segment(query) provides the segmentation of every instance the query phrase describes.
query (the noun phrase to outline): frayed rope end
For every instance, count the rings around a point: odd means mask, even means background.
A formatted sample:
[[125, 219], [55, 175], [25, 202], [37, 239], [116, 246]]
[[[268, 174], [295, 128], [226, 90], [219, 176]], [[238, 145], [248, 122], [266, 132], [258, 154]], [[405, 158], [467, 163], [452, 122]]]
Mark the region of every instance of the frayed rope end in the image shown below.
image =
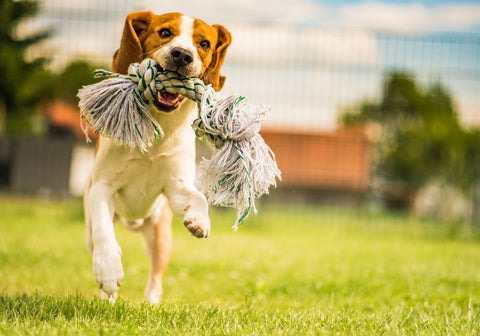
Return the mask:
[[251, 106], [245, 97], [241, 96], [222, 97], [199, 79], [181, 78], [178, 74], [171, 72], [157, 72], [155, 60], [147, 59], [141, 62], [130, 65], [128, 76], [117, 74], [104, 70], [96, 70], [95, 77], [109, 77], [104, 81], [84, 87], [79, 92], [82, 130], [89, 142], [88, 132], [89, 128], [115, 140], [119, 144], [146, 151], [164, 131], [146, 107], [156, 91], [174, 90], [191, 99], [196, 101], [199, 106], [199, 118], [194, 121], [193, 127], [198, 138], [204, 136], [218, 150], [209, 160], [205, 159], [201, 162], [199, 179], [209, 204], [233, 207], [238, 209], [236, 224], [232, 227], [235, 232], [252, 210], [256, 213], [255, 200], [268, 192], [269, 187], [276, 186], [276, 179], [282, 179], [273, 153], [260, 135], [260, 122], [264, 120], [268, 109], [262, 105], [258, 106]]
[[200, 117], [194, 122], [193, 127], [197, 136], [204, 136], [218, 151], [209, 159], [203, 159], [200, 165], [200, 179], [202, 190], [210, 204], [238, 208], [236, 224], [232, 227], [236, 232], [237, 228], [248, 216], [252, 210], [256, 213], [255, 200], [265, 194], [269, 194], [269, 188], [276, 185], [276, 179], [281, 180], [281, 174], [276, 162], [274, 154], [259, 134], [260, 122], [264, 120], [268, 109], [263, 106], [251, 106], [243, 96], [231, 96], [222, 99], [217, 96], [214, 104], [202, 100], [200, 107]]
[[82, 128], [88, 141], [88, 129], [91, 128], [96, 132], [100, 133], [104, 136], [115, 139], [117, 143], [145, 151], [154, 143], [156, 138], [164, 135], [163, 131], [159, 123], [153, 118], [140, 97], [136, 85], [128, 77], [122, 76], [117, 76], [105, 80], [98, 83], [83, 87], [77, 94], [80, 100], [79, 105], [81, 114], [81, 118], [85, 120], [82, 124]]

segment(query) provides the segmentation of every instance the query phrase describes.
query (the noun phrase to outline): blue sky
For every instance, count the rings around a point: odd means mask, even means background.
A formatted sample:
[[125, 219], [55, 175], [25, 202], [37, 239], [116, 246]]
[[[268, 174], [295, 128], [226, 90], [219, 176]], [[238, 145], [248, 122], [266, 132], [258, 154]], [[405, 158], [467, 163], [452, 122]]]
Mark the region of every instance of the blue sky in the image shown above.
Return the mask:
[[150, 9], [158, 13], [176, 11], [207, 20], [252, 21], [275, 22], [299, 24], [328, 24], [346, 26], [369, 27], [384, 30], [411, 33], [419, 30], [480, 32], [480, 0], [462, 0], [458, 1], [446, 0], [419, 0], [415, 1], [401, 0], [365, 0], [361, 1], [345, 0], [208, 0], [104, 0], [39, 0], [45, 7], [66, 8], [81, 11], [87, 9], [100, 10], [106, 13], [113, 10], [121, 16], [133, 10]]
[[450, 1], [444, 0], [404, 1], [400, 0], [382, 1], [378, 0], [356, 1], [341, 0], [337, 1], [331, 0], [320, 1], [316, 0], [221, 0], [185, 0], [181, 1], [173, 0], [152, 1], [148, 0], [136, 0], [135, 3], [138, 8], [152, 8], [158, 12], [167, 11], [182, 11], [198, 17], [211, 18], [222, 18], [234, 20], [256, 20], [260, 21], [305, 24], [330, 24], [348, 26], [367, 26], [383, 30], [409, 32], [421, 30], [473, 31], [480, 32], [480, 1]]
[[[438, 0], [410, 1], [394, 0], [388, 1], [370, 0], [366, 1], [330, 0], [160, 0], [40, 0], [44, 10], [40, 21], [47, 26], [53, 23], [57, 33], [45, 50], [56, 50], [57, 64], [66, 62], [76, 57], [87, 58], [108, 64], [118, 45], [126, 13], [148, 9], [160, 14], [174, 11], [201, 18], [211, 24], [219, 23], [228, 27], [234, 37], [225, 66], [228, 78], [226, 88], [227, 92], [243, 94], [255, 101], [272, 107], [271, 122], [286, 127], [294, 124], [305, 127], [322, 128], [334, 127], [341, 108], [365, 98], [379, 97], [383, 75], [394, 67], [415, 73], [420, 80], [429, 81], [441, 80], [454, 95], [463, 119], [480, 125], [480, 22], [480, 1], [454, 1]], [[309, 93], [289, 84], [289, 79], [308, 81]], [[315, 54], [314, 58], [306, 60], [307, 67], [299, 68], [304, 52]], [[276, 56], [273, 66], [270, 59], [261, 59], [272, 54]], [[469, 43], [458, 43], [458, 37]]]
[[320, 4], [327, 4], [333, 6], [339, 6], [351, 4], [359, 4], [367, 2], [377, 2], [393, 4], [398, 4], [402, 5], [414, 3], [422, 4], [429, 7], [435, 7], [440, 5], [451, 4], [479, 4], [480, 0], [462, 0], [458, 1], [446, 0], [424, 0], [420, 1], [402, 0], [393, 0], [363, 1], [341, 0], [314, 0], [313, 2]]
[[[442, 4], [462, 4], [466, 3], [473, 4], [480, 2], [477, 0], [464, 1], [441, 0], [426, 0], [420, 1], [398, 0], [392, 0], [386, 1], [376, 1], [378, 2], [391, 3], [400, 4], [415, 3], [419, 3], [424, 4], [430, 6], [434, 6]], [[367, 1], [361, 1], [341, 0], [337, 0], [323, 1], [315, 0], [315, 2], [324, 4], [326, 3], [338, 5], [348, 4], [355, 3], [363, 3]]]

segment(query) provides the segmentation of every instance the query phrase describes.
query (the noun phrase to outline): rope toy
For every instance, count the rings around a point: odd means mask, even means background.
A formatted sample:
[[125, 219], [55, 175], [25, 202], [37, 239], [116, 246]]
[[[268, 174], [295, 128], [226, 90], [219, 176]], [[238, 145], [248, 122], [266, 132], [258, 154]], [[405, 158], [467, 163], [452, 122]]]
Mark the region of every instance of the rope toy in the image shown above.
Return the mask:
[[265, 119], [267, 109], [262, 106], [258, 108], [251, 106], [244, 96], [233, 96], [223, 97], [198, 78], [182, 78], [178, 73], [169, 71], [159, 71], [155, 60], [147, 58], [140, 63], [130, 64], [127, 76], [99, 69], [94, 72], [95, 78], [109, 78], [98, 83], [83, 87], [78, 94], [82, 128], [89, 142], [88, 133], [89, 128], [115, 140], [119, 144], [145, 151], [160, 137], [164, 135], [161, 125], [152, 116], [147, 108], [154, 100], [158, 92], [178, 93], [197, 102], [199, 109], [199, 117], [194, 121], [192, 126], [197, 137], [204, 138], [218, 150], [210, 159], [203, 158], [200, 164], [199, 179], [202, 191], [206, 196], [209, 203], [214, 205], [234, 207], [238, 209], [234, 230], [244, 221], [251, 211], [257, 212], [254, 200], [267, 193], [270, 186], [276, 186], [276, 178], [280, 179], [281, 174], [277, 166], [274, 154], [259, 134], [260, 122]]

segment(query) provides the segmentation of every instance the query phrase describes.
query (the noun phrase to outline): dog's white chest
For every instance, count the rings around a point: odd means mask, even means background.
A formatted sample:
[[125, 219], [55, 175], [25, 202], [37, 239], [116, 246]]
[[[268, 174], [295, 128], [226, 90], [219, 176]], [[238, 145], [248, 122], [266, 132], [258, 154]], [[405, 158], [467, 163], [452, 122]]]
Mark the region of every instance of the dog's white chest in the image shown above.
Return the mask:
[[149, 215], [151, 207], [158, 196], [164, 189], [167, 178], [165, 169], [167, 158], [159, 158], [155, 160], [141, 159], [131, 160], [127, 162], [121, 178], [118, 182], [119, 187], [114, 196], [114, 204], [116, 212], [122, 217], [131, 220], [143, 218]]
[[122, 217], [129, 220], [134, 220], [147, 217], [150, 213], [152, 207], [159, 195], [163, 193], [166, 186], [176, 180], [193, 181], [195, 172], [195, 149], [194, 134], [190, 127], [185, 127], [185, 131], [181, 131], [149, 149], [148, 153], [144, 153], [117, 145], [111, 139], [102, 139], [102, 145], [98, 154], [93, 176], [94, 180], [104, 180], [115, 190], [113, 197], [115, 212]]

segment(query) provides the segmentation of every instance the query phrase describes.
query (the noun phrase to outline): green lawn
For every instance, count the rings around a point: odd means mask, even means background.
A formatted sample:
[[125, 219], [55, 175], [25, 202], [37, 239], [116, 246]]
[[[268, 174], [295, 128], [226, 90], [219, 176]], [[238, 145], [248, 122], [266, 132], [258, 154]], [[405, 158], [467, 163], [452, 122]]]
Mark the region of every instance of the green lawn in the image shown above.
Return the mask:
[[164, 299], [161, 305], [151, 306], [142, 298], [148, 272], [142, 236], [125, 231], [120, 225], [115, 229], [124, 254], [123, 259], [125, 274], [118, 302], [113, 305], [98, 299], [99, 291], [93, 277], [90, 257], [84, 245], [83, 215], [80, 201], [46, 201], [2, 196], [0, 200], [0, 334], [12, 335], [39, 334], [47, 335], [152, 334], [213, 335], [223, 334], [254, 335], [315, 335], [319, 334], [392, 335], [418, 334], [423, 335], [480, 335], [480, 239], [464, 226], [420, 221], [407, 216], [336, 208], [288, 206], [262, 206], [258, 216], [251, 216], [236, 234], [230, 228], [235, 218], [235, 211], [212, 210], [213, 234], [208, 240], [199, 240], [190, 236], [178, 220], [175, 224], [173, 257], [164, 279]]

